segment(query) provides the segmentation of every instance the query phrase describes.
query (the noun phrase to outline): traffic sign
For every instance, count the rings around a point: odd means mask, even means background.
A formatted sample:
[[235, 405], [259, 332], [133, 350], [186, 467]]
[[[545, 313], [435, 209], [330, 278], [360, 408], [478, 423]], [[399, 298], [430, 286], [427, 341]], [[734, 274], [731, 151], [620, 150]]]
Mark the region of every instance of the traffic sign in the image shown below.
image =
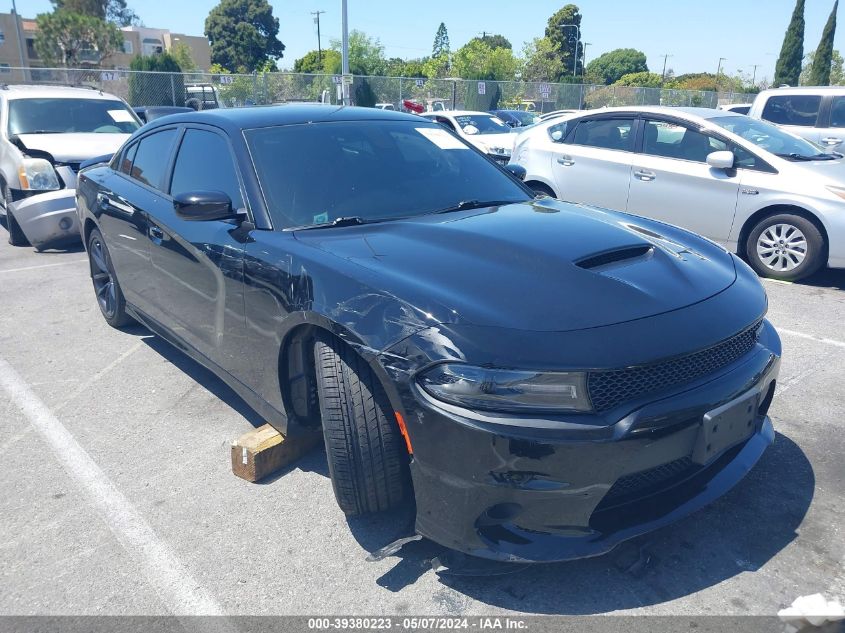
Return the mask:
[[477, 87], [479, 96], [480, 95], [485, 95], [486, 93], [486, 82], [480, 81], [478, 83], [478, 87]]

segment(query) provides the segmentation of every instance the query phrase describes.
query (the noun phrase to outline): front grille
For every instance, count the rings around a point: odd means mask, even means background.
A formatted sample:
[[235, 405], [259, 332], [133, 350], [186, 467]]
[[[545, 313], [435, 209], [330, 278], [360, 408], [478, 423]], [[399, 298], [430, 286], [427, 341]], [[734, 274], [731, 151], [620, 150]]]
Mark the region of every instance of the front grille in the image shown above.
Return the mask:
[[622, 403], [638, 397], [692, 381], [712, 373], [733, 362], [752, 350], [758, 340], [760, 321], [713, 347], [684, 356], [647, 365], [625, 368], [626, 369], [589, 372], [587, 385], [593, 408], [599, 412], [606, 411]]
[[660, 488], [665, 484], [670, 484], [686, 476], [695, 468], [690, 456], [684, 457], [655, 467], [647, 470], [626, 475], [617, 480], [605, 496], [604, 501], [615, 501], [621, 498], [641, 495]]

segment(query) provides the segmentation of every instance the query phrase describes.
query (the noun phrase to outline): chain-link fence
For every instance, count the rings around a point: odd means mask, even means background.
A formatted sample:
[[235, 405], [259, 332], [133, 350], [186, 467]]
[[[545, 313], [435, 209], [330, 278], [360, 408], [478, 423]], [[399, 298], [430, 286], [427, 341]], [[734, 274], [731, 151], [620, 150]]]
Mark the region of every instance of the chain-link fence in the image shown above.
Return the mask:
[[[469, 110], [520, 109], [540, 113], [563, 109], [584, 109], [608, 106], [655, 105], [715, 107], [719, 105], [749, 101], [752, 97], [745, 93], [694, 91], [578, 84], [482, 81], [455, 79], [432, 79], [371, 76], [355, 76], [350, 90], [351, 101], [356, 105], [402, 110], [406, 99], [428, 110], [465, 109]], [[341, 76], [276, 72], [251, 74], [169, 73], [117, 70], [41, 68], [2, 68], [0, 82], [84, 85], [119, 96], [133, 106], [174, 105], [201, 109], [296, 102], [341, 103]]]

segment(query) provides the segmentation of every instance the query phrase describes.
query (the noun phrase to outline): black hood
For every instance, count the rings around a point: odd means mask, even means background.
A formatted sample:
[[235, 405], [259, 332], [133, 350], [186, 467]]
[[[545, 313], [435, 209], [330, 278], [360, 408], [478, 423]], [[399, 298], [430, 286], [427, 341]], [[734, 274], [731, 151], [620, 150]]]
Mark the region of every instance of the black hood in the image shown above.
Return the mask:
[[420, 296], [440, 306], [439, 314], [430, 315], [435, 319], [533, 331], [564, 331], [609, 325], [664, 313], [698, 303], [726, 289], [737, 276], [731, 255], [716, 245], [674, 227], [630, 215], [542, 199], [528, 203], [361, 226], [296, 232], [298, 240], [376, 272], [383, 280], [385, 288], [403, 300], [421, 306]]

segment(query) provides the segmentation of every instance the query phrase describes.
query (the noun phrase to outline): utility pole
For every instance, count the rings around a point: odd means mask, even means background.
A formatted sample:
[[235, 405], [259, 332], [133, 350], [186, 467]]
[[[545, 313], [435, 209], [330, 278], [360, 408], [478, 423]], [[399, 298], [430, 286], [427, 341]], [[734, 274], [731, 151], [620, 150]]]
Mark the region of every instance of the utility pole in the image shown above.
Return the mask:
[[753, 67], [753, 73], [751, 85], [754, 87], [756, 86], [756, 76], [757, 68], [761, 66], [760, 64], [754, 64]]
[[17, 12], [15, 0], [12, 0], [12, 11], [14, 15], [15, 24], [20, 60], [20, 66], [22, 69], [23, 81], [28, 81], [28, 71], [26, 70], [26, 66], [23, 37], [20, 25], [20, 17]]
[[310, 13], [315, 16], [314, 20], [316, 24], [317, 28], [318, 44], [318, 63], [322, 63], [321, 45], [320, 22], [320, 15], [326, 12], [325, 11], [320, 10]]
[[667, 64], [668, 58], [674, 56], [671, 54], [665, 54], [663, 55], [662, 55], [664, 59], [663, 69], [662, 74], [661, 85], [665, 83], [666, 69], [667, 71]]
[[342, 89], [343, 101], [344, 105], [350, 105], [350, 94], [349, 85], [345, 79], [349, 74], [349, 43], [348, 28], [347, 5], [347, 0], [342, 0]]
[[583, 42], [582, 45], [583, 58], [582, 65], [582, 80], [585, 76], [586, 60], [587, 60], [586, 55], [587, 47], [592, 44], [588, 42]]
[[717, 69], [716, 78], [718, 81], [718, 78], [721, 73], [722, 63], [723, 61], [727, 61], [727, 58], [721, 57], [720, 56]]

